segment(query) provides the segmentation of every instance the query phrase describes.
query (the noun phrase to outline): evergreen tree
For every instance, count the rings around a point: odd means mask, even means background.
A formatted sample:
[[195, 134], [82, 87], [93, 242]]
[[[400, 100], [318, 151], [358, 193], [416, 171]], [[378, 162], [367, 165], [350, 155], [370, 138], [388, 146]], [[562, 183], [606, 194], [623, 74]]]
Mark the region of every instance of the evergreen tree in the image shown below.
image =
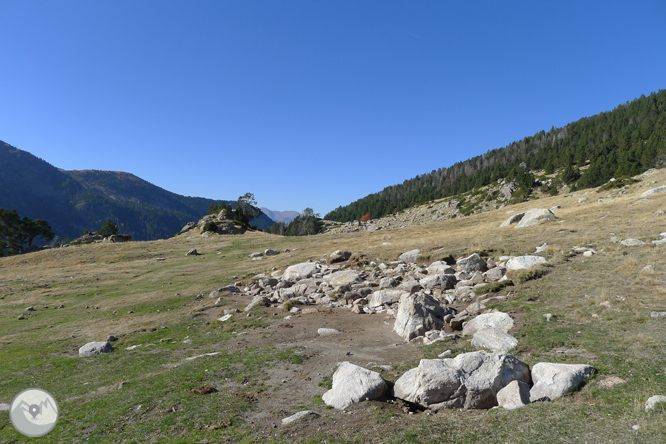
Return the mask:
[[113, 222], [110, 218], [107, 218], [107, 219], [102, 226], [97, 232], [97, 234], [102, 235], [100, 236], [106, 237], [119, 234], [119, 228], [117, 224]]

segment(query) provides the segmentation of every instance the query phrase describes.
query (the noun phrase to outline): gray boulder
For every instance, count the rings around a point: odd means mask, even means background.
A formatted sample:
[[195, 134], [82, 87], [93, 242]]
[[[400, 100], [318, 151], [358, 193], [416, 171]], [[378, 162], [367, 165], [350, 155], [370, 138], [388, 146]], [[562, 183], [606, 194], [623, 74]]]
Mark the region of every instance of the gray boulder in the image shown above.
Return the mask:
[[490, 313], [482, 314], [469, 321], [464, 327], [462, 334], [465, 336], [474, 335], [481, 330], [491, 328], [507, 333], [515, 325], [513, 320], [507, 313], [498, 312], [494, 313]]
[[113, 351], [114, 347], [107, 341], [102, 341], [98, 342], [90, 342], [86, 344], [79, 349], [79, 357], [88, 357], [97, 355], [103, 353], [108, 353]]
[[455, 274], [455, 269], [451, 266], [441, 261], [439, 261], [432, 264], [428, 267], [426, 269], [429, 275], [442, 274]]
[[329, 263], [335, 263], [342, 262], [346, 261], [351, 257], [352, 253], [348, 251], [338, 250], [337, 250], [330, 255], [329, 259]]
[[274, 256], [279, 254], [279, 252], [275, 250], [271, 249], [266, 249], [264, 252], [265, 255], [268, 256]]
[[429, 275], [419, 281], [420, 287], [428, 289], [433, 289], [438, 288], [443, 290], [448, 289], [452, 289], [456, 286], [457, 281], [454, 275], [448, 274], [436, 274], [431, 276]]
[[483, 272], [488, 269], [485, 260], [483, 260], [479, 254], [475, 253], [465, 258], [463, 258], [457, 261], [457, 266], [463, 271], [470, 273], [474, 271], [478, 271]]
[[353, 403], [376, 399], [382, 396], [387, 391], [388, 387], [385, 381], [379, 373], [364, 368], [347, 362], [341, 362], [332, 377], [332, 388], [322, 396], [322, 400], [328, 405], [340, 410], [342, 410], [352, 405]]
[[537, 224], [542, 222], [556, 219], [556, 216], [548, 209], [544, 209], [537, 208], [529, 210], [525, 213], [523, 217], [520, 221], [514, 228], [520, 228], [529, 226]]
[[506, 262], [506, 267], [507, 271], [512, 271], [524, 269], [528, 269], [538, 265], [547, 263], [546, 259], [540, 256], [525, 255], [527, 256], [520, 256], [514, 257], [510, 259]]
[[523, 407], [530, 403], [530, 389], [529, 385], [522, 381], [516, 381], [511, 382], [497, 393], [497, 401], [499, 406], [508, 409], [514, 409]]
[[196, 249], [190, 249], [186, 254], [186, 256], [190, 256], [195, 255], [193, 256], [199, 255], [199, 254]]
[[404, 262], [409, 263], [416, 263], [418, 257], [421, 252], [419, 249], [415, 249], [404, 253], [400, 255], [398, 259]]
[[411, 369], [396, 381], [394, 388], [395, 397], [436, 411], [448, 408], [487, 409], [498, 405], [496, 394], [514, 380], [530, 383], [530, 374], [528, 365], [510, 355], [479, 351], [459, 355], [451, 359], [423, 359], [417, 368]]
[[532, 369], [532, 378], [534, 385], [530, 391], [530, 399], [532, 402], [546, 397], [552, 401], [582, 386], [589, 377], [597, 371], [593, 366], [581, 364], [537, 363]]
[[405, 294], [401, 297], [393, 329], [398, 334], [407, 342], [419, 336], [423, 336], [427, 331], [434, 330], [441, 330], [444, 325], [443, 318], [450, 313], [453, 317], [456, 313], [455, 309], [446, 306], [430, 296], [420, 293], [415, 294]]
[[489, 270], [485, 273], [485, 276], [489, 281], [496, 282], [502, 279], [504, 276], [506, 272], [506, 268], [504, 267], [498, 266]]
[[320, 271], [320, 265], [316, 262], [306, 262], [304, 263], [297, 264], [288, 267], [285, 271], [282, 278], [285, 281], [290, 282], [294, 282], [311, 277], [314, 274]]

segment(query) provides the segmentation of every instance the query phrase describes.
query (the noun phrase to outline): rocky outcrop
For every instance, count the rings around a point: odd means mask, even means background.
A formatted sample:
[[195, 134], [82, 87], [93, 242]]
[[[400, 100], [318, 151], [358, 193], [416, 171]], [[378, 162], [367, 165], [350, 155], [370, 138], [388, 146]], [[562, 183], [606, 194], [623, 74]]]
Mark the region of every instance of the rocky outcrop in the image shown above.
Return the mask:
[[515, 228], [521, 228], [530, 226], [538, 224], [542, 222], [556, 219], [556, 216], [548, 209], [544, 209], [536, 208], [525, 212], [522, 218]]
[[548, 263], [546, 259], [540, 256], [525, 255], [527, 256], [522, 256], [514, 257], [510, 259], [506, 262], [506, 271], [514, 271], [518, 270], [529, 269], [535, 266]]

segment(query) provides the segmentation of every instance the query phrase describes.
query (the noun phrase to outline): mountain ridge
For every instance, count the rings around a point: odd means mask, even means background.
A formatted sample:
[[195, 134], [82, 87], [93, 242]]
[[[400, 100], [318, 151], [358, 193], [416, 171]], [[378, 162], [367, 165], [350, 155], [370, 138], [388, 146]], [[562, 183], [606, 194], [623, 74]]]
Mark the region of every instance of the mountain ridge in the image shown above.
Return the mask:
[[[0, 140], [0, 190], [0, 208], [16, 209], [21, 216], [47, 220], [60, 238], [76, 238], [86, 229], [96, 230], [108, 217], [118, 223], [122, 232], [129, 234], [136, 240], [150, 240], [172, 237], [188, 222], [197, 220], [206, 214], [211, 203], [221, 201], [216, 199], [182, 196], [145, 181], [132, 173], [94, 170], [62, 170], [26, 151], [22, 150]], [[265, 229], [275, 222], [263, 214], [254, 222], [258, 228]], [[223, 201], [234, 206], [236, 201]]]

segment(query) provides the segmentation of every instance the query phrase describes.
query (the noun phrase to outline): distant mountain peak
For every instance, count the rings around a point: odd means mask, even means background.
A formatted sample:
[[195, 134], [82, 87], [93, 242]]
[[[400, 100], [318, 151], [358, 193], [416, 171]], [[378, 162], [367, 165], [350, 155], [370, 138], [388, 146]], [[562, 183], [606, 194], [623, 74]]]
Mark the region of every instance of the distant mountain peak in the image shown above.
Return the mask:
[[281, 222], [288, 223], [301, 214], [296, 211], [276, 211], [263, 207], [261, 207], [262, 212], [275, 222]]

